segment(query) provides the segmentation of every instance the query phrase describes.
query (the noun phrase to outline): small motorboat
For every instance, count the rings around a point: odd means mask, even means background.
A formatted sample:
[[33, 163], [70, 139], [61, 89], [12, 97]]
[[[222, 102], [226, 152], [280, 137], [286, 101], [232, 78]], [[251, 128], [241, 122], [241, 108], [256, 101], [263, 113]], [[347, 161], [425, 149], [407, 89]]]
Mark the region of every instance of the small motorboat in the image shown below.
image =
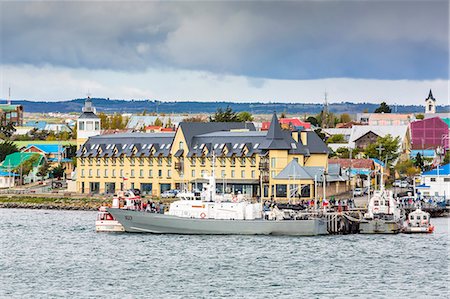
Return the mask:
[[107, 210], [107, 207], [103, 206], [99, 208], [97, 215], [96, 222], [95, 221], [96, 232], [122, 232], [124, 231], [124, 227], [116, 220], [114, 218]]
[[416, 210], [410, 213], [404, 227], [403, 228], [402, 232], [405, 233], [432, 233], [434, 230], [434, 226], [431, 224], [430, 219], [430, 214], [421, 210], [422, 209], [418, 208]]
[[[116, 220], [111, 213], [108, 212], [108, 206], [101, 206], [98, 211], [96, 220], [95, 224], [96, 232], [124, 232], [125, 230], [121, 223]], [[121, 191], [114, 195], [111, 208], [120, 208], [121, 204], [121, 201], [125, 201], [126, 206], [131, 209], [137, 208], [135, 202], [139, 200], [140, 202], [140, 195], [135, 195], [133, 191]]]

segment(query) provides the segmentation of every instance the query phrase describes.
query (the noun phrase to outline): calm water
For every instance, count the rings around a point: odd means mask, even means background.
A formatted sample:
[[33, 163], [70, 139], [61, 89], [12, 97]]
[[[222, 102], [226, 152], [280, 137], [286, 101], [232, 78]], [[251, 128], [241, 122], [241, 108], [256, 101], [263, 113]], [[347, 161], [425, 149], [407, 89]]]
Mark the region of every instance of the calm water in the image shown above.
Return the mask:
[[449, 296], [449, 218], [432, 219], [437, 228], [435, 234], [427, 235], [366, 236], [362, 235], [311, 237], [228, 236], [198, 236], [94, 233], [95, 212], [0, 209], [0, 298], [68, 297], [75, 298], [101, 297], [116, 298], [205, 298], [218, 297], [241, 298], [295, 298], [350, 297], [445, 298]]

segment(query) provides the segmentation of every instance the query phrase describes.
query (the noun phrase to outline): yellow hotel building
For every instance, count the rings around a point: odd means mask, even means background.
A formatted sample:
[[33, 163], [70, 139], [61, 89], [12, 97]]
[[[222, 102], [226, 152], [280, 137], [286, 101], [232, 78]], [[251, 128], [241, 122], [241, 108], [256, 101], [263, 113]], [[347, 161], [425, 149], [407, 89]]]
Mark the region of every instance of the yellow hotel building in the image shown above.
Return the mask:
[[314, 131], [296, 131], [292, 132], [281, 129], [275, 113], [268, 131], [257, 131], [252, 123], [195, 123], [181, 122], [174, 133], [131, 133], [100, 135], [99, 119], [95, 114], [91, 103], [88, 101], [78, 122], [79, 133], [77, 159], [77, 188], [80, 193], [113, 193], [123, 189], [138, 188], [145, 194], [159, 195], [169, 189], [188, 190], [201, 189], [211, 172], [214, 160], [218, 192], [241, 193], [253, 197], [274, 198], [297, 198], [308, 199], [314, 197], [315, 180], [327, 169], [328, 153], [327, 147]]

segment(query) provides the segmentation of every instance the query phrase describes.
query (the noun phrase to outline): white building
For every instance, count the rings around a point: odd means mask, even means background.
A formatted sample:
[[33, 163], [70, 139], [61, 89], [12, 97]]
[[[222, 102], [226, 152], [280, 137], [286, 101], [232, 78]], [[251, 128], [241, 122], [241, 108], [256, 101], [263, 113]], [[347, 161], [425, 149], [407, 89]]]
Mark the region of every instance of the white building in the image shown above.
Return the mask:
[[450, 164], [444, 165], [426, 172], [422, 173], [421, 178], [421, 184], [418, 186], [416, 186], [417, 191], [420, 193], [421, 197], [442, 197], [446, 199], [450, 198]]

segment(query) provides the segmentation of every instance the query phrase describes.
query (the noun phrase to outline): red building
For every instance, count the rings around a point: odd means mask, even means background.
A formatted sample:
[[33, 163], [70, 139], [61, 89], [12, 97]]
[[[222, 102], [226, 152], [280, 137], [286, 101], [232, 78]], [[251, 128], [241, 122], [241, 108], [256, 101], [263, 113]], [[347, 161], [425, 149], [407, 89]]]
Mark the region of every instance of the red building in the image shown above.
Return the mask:
[[[303, 128], [304, 129], [309, 129], [311, 128], [311, 124], [307, 122], [304, 122], [297, 118], [281, 118], [280, 117], [279, 122], [283, 129], [295, 129], [295, 130]], [[261, 131], [266, 131], [268, 130], [270, 126], [270, 122], [263, 122], [262, 124]]]
[[412, 148], [413, 150], [424, 149], [435, 149], [440, 146], [442, 146], [446, 149], [450, 148], [449, 147], [449, 127], [440, 117], [435, 117], [426, 119], [413, 122], [410, 125]]

